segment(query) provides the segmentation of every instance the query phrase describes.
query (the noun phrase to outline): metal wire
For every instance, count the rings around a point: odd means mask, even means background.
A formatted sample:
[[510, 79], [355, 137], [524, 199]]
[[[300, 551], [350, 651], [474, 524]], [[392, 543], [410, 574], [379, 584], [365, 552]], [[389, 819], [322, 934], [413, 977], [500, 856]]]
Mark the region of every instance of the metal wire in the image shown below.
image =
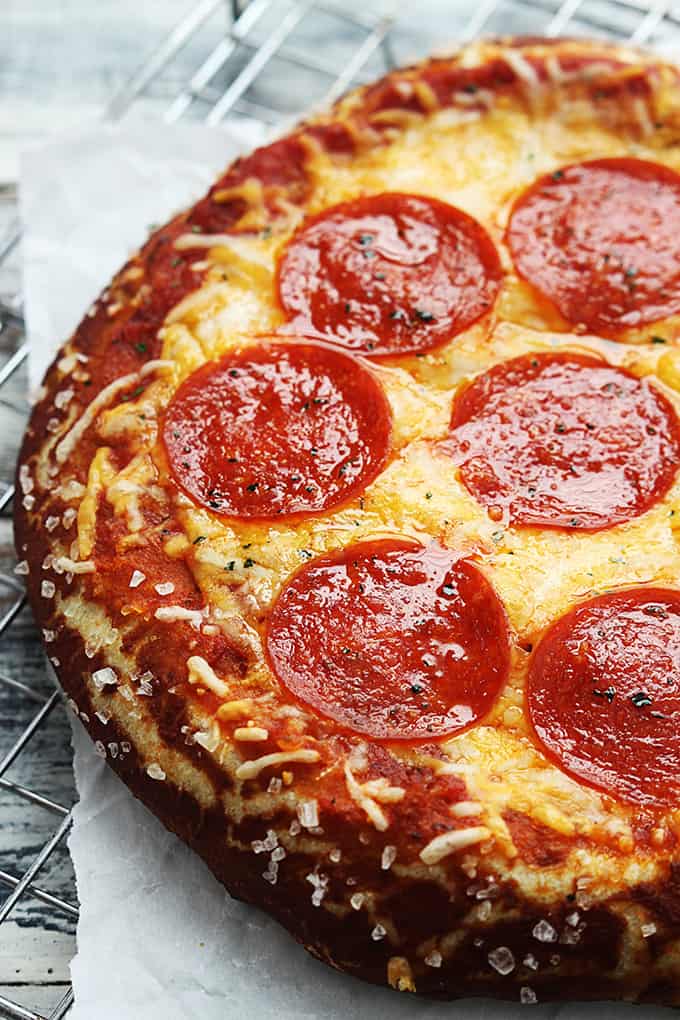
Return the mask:
[[[337, 0], [201, 0], [188, 5], [188, 12], [111, 101], [105, 116], [118, 121], [139, 104], [164, 93], [167, 106], [158, 114], [168, 123], [196, 115], [209, 124], [219, 124], [228, 114], [254, 115], [275, 126], [285, 123], [296, 111], [277, 107], [262, 85], [276, 74], [276, 62], [315, 76], [319, 88], [313, 105], [331, 102], [352, 84], [367, 80], [366, 64], [379, 52], [384, 70], [391, 65], [391, 19], [366, 10], [356, 11]], [[680, 12], [667, 0], [481, 0], [452, 27], [452, 34], [462, 43], [484, 32], [505, 32], [508, 11], [522, 12], [536, 32], [550, 36], [593, 31], [640, 45], [663, 36], [664, 45], [676, 42], [680, 53]], [[72, 825], [70, 807], [7, 778], [5, 773], [19, 759], [45, 724], [61, 698], [56, 692], [49, 696], [0, 672], [0, 683], [10, 689], [17, 705], [29, 703], [39, 706], [30, 721], [0, 759], [0, 789], [56, 815], [60, 823], [21, 876], [2, 868], [2, 821], [0, 817], [0, 884], [10, 891], [0, 906], [0, 921], [2, 925], [22, 899], [32, 897], [59, 915], [75, 918], [78, 913], [74, 888], [72, 902], [43, 889], [37, 882], [40, 873]], [[334, 19], [357, 40], [340, 65], [296, 39], [313, 18]], [[17, 331], [17, 348], [0, 369], [0, 401], [17, 406], [2, 390], [14, 380], [29, 352], [23, 333], [21, 295], [0, 295], [0, 327]], [[20, 1020], [63, 1020], [74, 1002], [70, 987], [47, 1016], [0, 995], [0, 1016]], [[16, 580], [0, 575], [0, 583], [15, 596], [0, 618], [0, 649], [25, 601]], [[20, 236], [15, 223], [0, 242], [0, 267], [16, 257]], [[12, 479], [0, 480], [0, 513], [6, 509], [14, 496]], [[13, 188], [2, 187], [2, 201], [12, 199]], [[197, 48], [196, 39], [208, 35], [208, 44]], [[186, 69], [189, 54], [194, 62]]]

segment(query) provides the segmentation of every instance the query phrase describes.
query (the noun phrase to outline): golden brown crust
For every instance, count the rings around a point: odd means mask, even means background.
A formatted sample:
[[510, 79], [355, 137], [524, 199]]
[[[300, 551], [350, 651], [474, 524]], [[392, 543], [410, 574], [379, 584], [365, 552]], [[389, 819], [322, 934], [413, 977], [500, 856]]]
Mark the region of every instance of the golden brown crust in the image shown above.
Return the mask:
[[[186, 659], [199, 654], [218, 676], [230, 676], [230, 700], [248, 699], [253, 691], [247, 680], [254, 653], [247, 643], [191, 616], [204, 612], [204, 599], [193, 570], [196, 546], [177, 557], [167, 554], [168, 540], [185, 535], [177, 505], [163, 496], [139, 497], [147, 542], [121, 547], [124, 529], [115, 511], [101, 500], [95, 522], [95, 570], [78, 574], [59, 561], [75, 536], [72, 493], [91, 481], [91, 461], [103, 442], [94, 428], [72, 429], [99, 394], [112, 392], [99, 411], [147, 386], [164, 386], [160, 326], [180, 300], [202, 284], [206, 271], [173, 242], [191, 230], [232, 235], [268, 229], [293, 206], [304, 210], [310, 191], [306, 160], [318, 148], [343, 168], [442, 107], [482, 111], [497, 103], [535, 106], [585, 101], [609, 130], [638, 136], [655, 123], [661, 96], [667, 108], [654, 136], [660, 147], [680, 128], [680, 114], [667, 100], [678, 73], [669, 65], [606, 44], [525, 38], [489, 42], [394, 73], [342, 99], [333, 110], [231, 167], [196, 206], [156, 232], [121, 271], [50, 368], [29, 425], [19, 460], [15, 522], [17, 555], [28, 564], [27, 593], [62, 685], [90, 734], [127, 785], [161, 820], [197, 851], [233, 895], [267, 909], [319, 959], [367, 980], [439, 998], [485, 995], [519, 1000], [623, 998], [680, 1005], [680, 880], [676, 834], [669, 833], [661, 851], [652, 846], [656, 819], [637, 814], [635, 854], [654, 867], [636, 869], [631, 851], [610, 845], [600, 852], [630, 865], [624, 884], [609, 888], [577, 868], [578, 853], [593, 847], [588, 838], [562, 834], [511, 806], [503, 816], [519, 864], [501, 872], [496, 852], [451, 855], [431, 868], [419, 854], [439, 832], [466, 827], [465, 817], [452, 823], [448, 806], [471, 799], [464, 776], [439, 771], [436, 744], [410, 756], [377, 745], [362, 749], [361, 782], [385, 778], [392, 790], [418, 790], [418, 798], [377, 804], [389, 827], [377, 829], [350, 791], [341, 763], [357, 754], [356, 743], [322, 719], [309, 718], [303, 734], [296, 730], [291, 717], [277, 720], [262, 708], [254, 723], [266, 725], [267, 739], [252, 749], [230, 747], [218, 762], [210, 731], [198, 730]], [[272, 768], [238, 778], [238, 764], [284, 749], [310, 752], [291, 767], [295, 782], [289, 789]], [[107, 441], [111, 465], [120, 471], [137, 452], [127, 433], [110, 431]], [[173, 583], [173, 603], [190, 615], [169, 625], [154, 615], [167, 604], [153, 584]], [[202, 715], [213, 716], [219, 704], [208, 691], [199, 703]], [[143, 592], [128, 585], [134, 569], [150, 579]], [[260, 181], [258, 202], [249, 204], [244, 183]], [[81, 544], [67, 560], [89, 562]], [[275, 849], [285, 849], [280, 868], [271, 864]], [[112, 669], [116, 684], [92, 676]], [[308, 818], [299, 805], [315, 801], [316, 808]], [[88, 647], [83, 631], [98, 637]]]

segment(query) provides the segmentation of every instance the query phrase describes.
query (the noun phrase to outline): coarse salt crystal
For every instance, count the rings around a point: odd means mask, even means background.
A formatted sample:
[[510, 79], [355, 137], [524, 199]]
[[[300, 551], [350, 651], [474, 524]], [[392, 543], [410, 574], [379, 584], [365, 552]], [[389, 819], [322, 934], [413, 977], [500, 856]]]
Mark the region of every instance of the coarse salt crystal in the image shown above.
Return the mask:
[[267, 789], [267, 793], [279, 793], [282, 788], [282, 780], [278, 777], [272, 777], [269, 782]]
[[641, 933], [644, 938], [648, 938], [655, 934], [657, 930], [656, 924], [652, 922], [648, 923], [641, 924]]
[[67, 407], [73, 397], [74, 393], [73, 389], [66, 389], [56, 393], [54, 399], [54, 405], [57, 409], [61, 410]]
[[96, 711], [95, 714], [96, 718], [104, 725], [108, 723], [111, 717], [107, 714], [100, 711]]
[[487, 958], [490, 965], [500, 974], [504, 976], [509, 974], [515, 969], [515, 959], [511, 950], [505, 946], [500, 946], [489, 952]]
[[292, 837], [298, 835], [301, 831], [301, 827], [300, 823], [297, 819], [293, 819], [290, 824], [289, 829], [289, 833]]
[[328, 875], [314, 871], [306, 876], [306, 880], [314, 887], [311, 898], [312, 906], [319, 907], [326, 893], [329, 881]]
[[62, 516], [62, 521], [63, 527], [67, 529], [70, 528], [75, 521], [77, 517], [77, 510], [74, 508], [67, 508], [64, 512]]
[[265, 851], [269, 852], [273, 850], [277, 847], [278, 843], [278, 838], [276, 832], [272, 830], [268, 830], [265, 839], [262, 844]]
[[365, 898], [364, 893], [358, 892], [351, 895], [350, 901], [351, 907], [355, 910], [360, 910], [364, 902]]
[[318, 804], [316, 799], [300, 801], [297, 805], [296, 811], [300, 824], [307, 829], [317, 827], [319, 822], [318, 813]]
[[54, 641], [57, 633], [53, 630], [47, 629], [43, 629], [42, 632], [43, 639], [46, 643], [50, 643]]
[[106, 758], [106, 750], [103, 743], [99, 740], [94, 743], [95, 751], [100, 758]]
[[53, 582], [49, 580], [43, 580], [41, 584], [41, 593], [42, 597], [47, 598], [53, 598], [56, 592], [56, 588]]
[[266, 870], [262, 873], [262, 877], [268, 882], [273, 885], [276, 884], [278, 875], [278, 865], [275, 860], [270, 860]]
[[51, 515], [46, 518], [45, 523], [45, 529], [50, 533], [56, 529], [60, 522], [60, 517]]
[[18, 562], [14, 569], [14, 573], [17, 575], [22, 576], [28, 575], [30, 569], [27, 560], [23, 560]]
[[129, 583], [129, 588], [136, 588], [146, 579], [146, 575], [142, 572], [136, 569], [132, 573]]
[[523, 1004], [536, 1004], [538, 1000], [535, 992], [529, 986], [522, 986], [520, 989], [520, 1002]]
[[22, 500], [22, 506], [27, 510], [32, 510], [35, 504], [35, 497], [32, 495], [25, 495]]
[[131, 750], [131, 744], [127, 741], [121, 741], [120, 746], [121, 752], [125, 753], [129, 753]]
[[174, 583], [170, 582], [164, 582], [153, 585], [157, 593], [162, 596], [168, 595], [173, 593], [175, 589]]
[[532, 930], [532, 934], [534, 938], [543, 943], [551, 943], [557, 941], [558, 934], [555, 928], [546, 920], [539, 920]]
[[220, 737], [219, 728], [216, 726], [207, 731], [196, 731], [193, 738], [195, 742], [211, 753], [217, 749], [220, 743]]
[[396, 847], [392, 845], [387, 845], [383, 848], [381, 860], [381, 870], [389, 870], [396, 859], [397, 853]]
[[371, 939], [374, 941], [379, 941], [383, 939], [387, 933], [386, 930], [382, 924], [377, 923], [371, 932]]
[[272, 862], [279, 862], [286, 858], [286, 852], [285, 848], [281, 846], [277, 846], [272, 852], [271, 857]]
[[538, 961], [533, 954], [529, 953], [524, 958], [522, 962], [527, 967], [532, 970], [536, 971], [539, 965]]
[[116, 685], [118, 681], [117, 673], [110, 667], [104, 667], [92, 673], [92, 679], [96, 687], [101, 692], [106, 685]]
[[489, 920], [492, 910], [492, 903], [488, 900], [483, 900], [477, 907], [477, 916], [479, 920], [484, 921]]
[[149, 671], [147, 671], [137, 678], [138, 685], [137, 694], [145, 696], [152, 696], [153, 692], [152, 682], [153, 680], [153, 674]]
[[329, 859], [334, 863], [339, 863], [343, 854], [339, 848], [333, 848], [329, 853]]
[[59, 667], [60, 665], [60, 661], [57, 657], [53, 656], [50, 656], [49, 659], [53, 666], [55, 667]]
[[560, 944], [567, 945], [575, 945], [580, 942], [582, 930], [585, 930], [585, 925], [581, 925], [577, 928], [572, 928], [568, 927], [564, 929], [559, 939]]
[[119, 753], [119, 746], [117, 742], [108, 742], [108, 747], [111, 754], [112, 758], [117, 758]]
[[19, 480], [21, 489], [23, 494], [28, 494], [34, 489], [34, 482], [30, 474], [29, 466], [25, 464], [19, 468]]
[[435, 968], [440, 968], [442, 964], [442, 956], [440, 952], [433, 950], [424, 958], [424, 963], [428, 966]]
[[166, 778], [166, 774], [164, 770], [160, 766], [160, 765], [154, 762], [147, 766], [146, 771], [150, 778], [157, 780], [163, 780]]

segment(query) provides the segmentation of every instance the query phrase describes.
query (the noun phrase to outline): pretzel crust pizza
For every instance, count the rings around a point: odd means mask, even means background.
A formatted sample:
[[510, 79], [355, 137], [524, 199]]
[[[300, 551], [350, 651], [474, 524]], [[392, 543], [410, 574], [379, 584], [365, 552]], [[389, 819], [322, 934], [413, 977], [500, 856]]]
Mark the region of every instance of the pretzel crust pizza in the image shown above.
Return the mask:
[[28, 427], [17, 471], [16, 543], [33, 610], [70, 704], [111, 766], [154, 813], [202, 856], [231, 894], [271, 912], [315, 957], [366, 980], [433, 997], [488, 995], [527, 1002], [569, 998], [614, 998], [680, 1004], [680, 86], [676, 68], [636, 51], [583, 40], [488, 40], [390, 74], [230, 167], [198, 204], [154, 233], [96, 301], [48, 371]]

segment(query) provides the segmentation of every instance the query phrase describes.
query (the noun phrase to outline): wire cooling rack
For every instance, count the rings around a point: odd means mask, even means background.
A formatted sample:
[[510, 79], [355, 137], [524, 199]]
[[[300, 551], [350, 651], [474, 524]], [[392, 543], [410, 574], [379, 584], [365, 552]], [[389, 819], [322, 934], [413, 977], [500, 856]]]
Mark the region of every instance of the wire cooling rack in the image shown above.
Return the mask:
[[[327, 104], [352, 85], [373, 78], [397, 62], [412, 59], [445, 42], [464, 42], [481, 33], [577, 34], [604, 35], [680, 55], [680, 5], [660, 0], [511, 0], [478, 0], [474, 5], [464, 0], [421, 0], [415, 12], [392, 17], [386, 0], [380, 7], [376, 0], [203, 0], [193, 0], [186, 14], [109, 104], [105, 117], [115, 121], [141, 110], [172, 124], [181, 118], [199, 119], [216, 126], [227, 116], [249, 116], [279, 127], [311, 106]], [[12, 468], [27, 415], [25, 366], [28, 350], [24, 332], [19, 277], [20, 238], [12, 188], [0, 191], [0, 300], [0, 418], [0, 696], [16, 726], [9, 728], [10, 747], [0, 746], [0, 888], [8, 891], [0, 904], [0, 926], [29, 916], [33, 903], [46, 929], [59, 919], [75, 924], [78, 911], [72, 873], [56, 893], [44, 886], [55, 857], [66, 856], [65, 841], [71, 822], [71, 804], [61, 804], [49, 794], [49, 778], [36, 771], [35, 756], [44, 752], [46, 732], [63, 709], [61, 696], [46, 683], [28, 685], [16, 675], [18, 664], [38, 655], [39, 643], [25, 615], [22, 579], [14, 574], [7, 540], [12, 500]], [[19, 802], [51, 819], [30, 830], [35, 836], [34, 856], [18, 872], [5, 869], [10, 847], [5, 814]], [[67, 1015], [73, 1000], [71, 989], [61, 990], [50, 1013], [41, 1012], [0, 995], [0, 1017], [28, 1020], [59, 1020]], [[0, 986], [10, 983], [0, 974]]]

